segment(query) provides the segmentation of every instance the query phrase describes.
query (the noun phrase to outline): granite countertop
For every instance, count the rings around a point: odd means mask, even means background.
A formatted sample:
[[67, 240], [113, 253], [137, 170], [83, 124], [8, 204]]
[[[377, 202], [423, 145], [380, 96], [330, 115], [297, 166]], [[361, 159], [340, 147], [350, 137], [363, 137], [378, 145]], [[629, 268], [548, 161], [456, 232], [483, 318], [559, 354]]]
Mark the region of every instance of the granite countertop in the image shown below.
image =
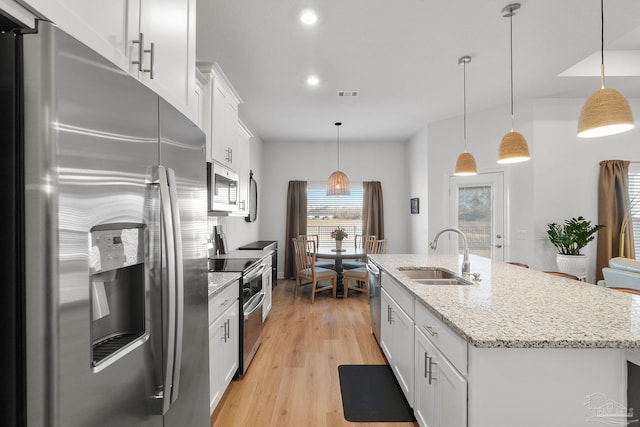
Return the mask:
[[461, 269], [462, 257], [453, 255], [405, 255], [384, 254], [368, 256], [399, 282], [422, 304], [442, 320], [469, 343], [479, 348], [640, 348], [640, 296], [619, 292], [591, 284], [550, 275], [541, 272], [471, 255], [471, 273], [480, 273], [480, 281], [470, 285], [426, 285], [415, 282], [402, 273], [399, 267], [441, 267], [459, 273]]
[[241, 274], [237, 272], [208, 272], [208, 297], [211, 298], [219, 293], [227, 287], [237, 282], [240, 278]]

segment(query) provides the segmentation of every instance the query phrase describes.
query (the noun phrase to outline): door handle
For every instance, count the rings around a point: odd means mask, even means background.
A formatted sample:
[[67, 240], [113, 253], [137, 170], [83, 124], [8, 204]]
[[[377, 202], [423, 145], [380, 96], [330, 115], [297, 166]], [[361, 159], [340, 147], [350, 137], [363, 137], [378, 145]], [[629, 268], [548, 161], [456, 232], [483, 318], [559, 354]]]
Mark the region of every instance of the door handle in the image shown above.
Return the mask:
[[175, 280], [175, 333], [173, 376], [173, 383], [171, 391], [171, 403], [175, 402], [178, 398], [180, 381], [183, 337], [184, 277], [181, 225], [178, 200], [177, 183], [175, 172], [172, 168], [167, 168], [167, 175], [169, 187], [170, 204], [172, 221], [172, 228], [174, 244]]
[[433, 365], [436, 365], [437, 367], [437, 363], [432, 361], [433, 357], [429, 356], [431, 357], [428, 357], [428, 384], [432, 384], [432, 380], [436, 380], [438, 378], [433, 376]]
[[498, 248], [502, 248], [502, 245], [500, 244], [496, 244], [495, 247]]
[[176, 329], [176, 262], [172, 212], [170, 199], [168, 179], [166, 169], [162, 166], [157, 166], [160, 195], [160, 201], [162, 217], [161, 224], [166, 255], [167, 300], [167, 309], [166, 318], [168, 319], [166, 331], [165, 358], [166, 362], [163, 377], [163, 390], [159, 392], [157, 398], [162, 400], [161, 411], [163, 415], [168, 412], [171, 401], [171, 391], [173, 383]]

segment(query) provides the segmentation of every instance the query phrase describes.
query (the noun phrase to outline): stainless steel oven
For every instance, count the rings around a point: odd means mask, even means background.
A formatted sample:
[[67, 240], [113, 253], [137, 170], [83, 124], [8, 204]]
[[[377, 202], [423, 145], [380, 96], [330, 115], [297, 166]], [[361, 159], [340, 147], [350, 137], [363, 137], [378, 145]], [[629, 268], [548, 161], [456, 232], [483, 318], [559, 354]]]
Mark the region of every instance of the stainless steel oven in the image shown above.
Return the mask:
[[262, 341], [263, 321], [263, 308], [265, 301], [265, 296], [262, 279], [264, 270], [264, 266], [260, 258], [229, 258], [225, 256], [217, 256], [209, 259], [209, 271], [224, 272], [238, 272], [242, 274], [240, 282], [240, 315], [239, 328], [241, 337], [239, 348], [240, 359], [239, 363], [238, 376], [242, 377], [246, 372]]
[[250, 270], [243, 274], [242, 304], [243, 318], [242, 358], [239, 373], [241, 377], [245, 374], [262, 340], [263, 324], [263, 307], [265, 299], [265, 294], [263, 288], [263, 278], [264, 265], [261, 262]]

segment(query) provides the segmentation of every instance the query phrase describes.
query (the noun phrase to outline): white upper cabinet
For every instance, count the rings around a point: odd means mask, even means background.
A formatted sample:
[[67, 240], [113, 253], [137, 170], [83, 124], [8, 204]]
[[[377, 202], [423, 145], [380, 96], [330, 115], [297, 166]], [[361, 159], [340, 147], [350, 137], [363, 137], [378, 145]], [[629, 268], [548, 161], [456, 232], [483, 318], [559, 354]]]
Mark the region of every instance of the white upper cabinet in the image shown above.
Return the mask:
[[192, 120], [197, 122], [197, 100], [195, 96], [195, 16], [196, 0], [120, 0], [98, 1], [76, 0], [19, 0], [40, 15], [55, 23], [61, 28], [146, 84]]
[[204, 130], [207, 137], [207, 161], [216, 161], [239, 173], [238, 167], [242, 157], [238, 152], [238, 106], [242, 101], [228, 80], [218, 64], [199, 63], [198, 67], [202, 73], [209, 75], [208, 94], [208, 100], [204, 104], [206, 109], [205, 114], [205, 126]]
[[234, 153], [234, 165], [239, 176], [238, 191], [239, 210], [236, 214], [240, 216], [244, 216], [248, 215], [250, 202], [249, 193], [250, 186], [249, 182], [250, 174], [250, 141], [252, 134], [242, 121], [239, 121], [237, 127], [237, 138], [236, 147]]

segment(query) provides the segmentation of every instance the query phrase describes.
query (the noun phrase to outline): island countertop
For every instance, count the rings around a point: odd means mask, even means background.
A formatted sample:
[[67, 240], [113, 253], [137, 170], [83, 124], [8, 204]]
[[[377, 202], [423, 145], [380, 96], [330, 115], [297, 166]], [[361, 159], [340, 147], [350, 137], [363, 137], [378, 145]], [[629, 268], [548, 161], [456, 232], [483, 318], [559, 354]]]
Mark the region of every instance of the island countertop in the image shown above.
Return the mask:
[[460, 274], [463, 257], [451, 255], [373, 254], [368, 257], [395, 279], [422, 304], [473, 346], [481, 348], [640, 348], [640, 296], [615, 291], [591, 284], [550, 275], [541, 272], [471, 255], [471, 273], [480, 273], [480, 280], [471, 285], [423, 285], [412, 280], [401, 271], [399, 267], [441, 267]]

